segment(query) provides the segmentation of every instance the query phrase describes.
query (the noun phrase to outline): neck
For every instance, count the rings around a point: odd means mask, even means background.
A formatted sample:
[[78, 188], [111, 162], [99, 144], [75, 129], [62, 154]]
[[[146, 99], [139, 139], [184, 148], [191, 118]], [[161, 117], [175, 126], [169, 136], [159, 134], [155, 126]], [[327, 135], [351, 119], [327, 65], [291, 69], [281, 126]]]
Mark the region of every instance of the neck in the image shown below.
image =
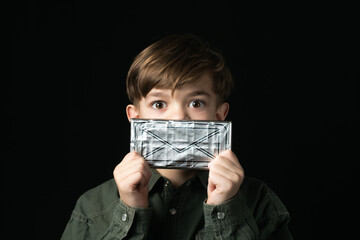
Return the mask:
[[175, 188], [177, 188], [183, 184], [194, 175], [194, 171], [193, 170], [175, 169], [157, 169], [157, 170], [160, 174], [168, 179]]

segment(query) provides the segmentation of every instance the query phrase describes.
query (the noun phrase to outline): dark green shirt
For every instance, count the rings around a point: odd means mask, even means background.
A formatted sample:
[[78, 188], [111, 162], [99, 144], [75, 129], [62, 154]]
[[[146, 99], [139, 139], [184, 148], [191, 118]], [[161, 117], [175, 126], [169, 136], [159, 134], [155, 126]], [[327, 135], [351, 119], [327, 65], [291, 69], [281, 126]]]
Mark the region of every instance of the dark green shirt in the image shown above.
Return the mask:
[[192, 239], [292, 239], [287, 226], [290, 218], [287, 210], [280, 200], [269, 187], [260, 181], [252, 178], [245, 178], [237, 195], [220, 205], [209, 205], [205, 203], [207, 192], [208, 171], [198, 171], [195, 176], [177, 189], [173, 188], [170, 182], [159, 174], [156, 170], [152, 169], [152, 176], [149, 183], [149, 208], [132, 208], [123, 203], [119, 197], [117, 187], [114, 179], [110, 180], [95, 188], [88, 191], [79, 198], [64, 232], [62, 238], [63, 240], [72, 239], [76, 240], [87, 239], [175, 239], [183, 240]]

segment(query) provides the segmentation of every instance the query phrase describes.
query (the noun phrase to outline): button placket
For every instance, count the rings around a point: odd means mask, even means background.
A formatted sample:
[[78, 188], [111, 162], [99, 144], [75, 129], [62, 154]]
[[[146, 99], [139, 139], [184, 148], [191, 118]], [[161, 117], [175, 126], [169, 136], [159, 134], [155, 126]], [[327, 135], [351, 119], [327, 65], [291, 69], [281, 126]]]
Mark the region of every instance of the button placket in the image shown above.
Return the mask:
[[221, 211], [217, 212], [217, 217], [219, 220], [223, 220], [225, 217], [225, 213]]
[[177, 210], [174, 208], [170, 208], [169, 211], [170, 214], [174, 216], [175, 214], [176, 216]]
[[121, 220], [124, 222], [127, 220], [128, 216], [125, 212], [123, 215], [122, 213]]

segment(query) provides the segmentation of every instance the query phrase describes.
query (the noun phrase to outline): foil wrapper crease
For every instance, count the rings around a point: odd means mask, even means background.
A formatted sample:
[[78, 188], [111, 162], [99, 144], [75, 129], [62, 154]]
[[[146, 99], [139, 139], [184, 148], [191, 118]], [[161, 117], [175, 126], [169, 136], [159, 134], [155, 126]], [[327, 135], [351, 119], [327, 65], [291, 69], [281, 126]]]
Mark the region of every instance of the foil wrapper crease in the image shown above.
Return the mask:
[[223, 150], [231, 149], [231, 131], [232, 126], [230, 121], [208, 121], [164, 120], [138, 119], [131, 119], [130, 150], [140, 153], [148, 163], [150, 167], [159, 168], [184, 168], [207, 169], [210, 161]]

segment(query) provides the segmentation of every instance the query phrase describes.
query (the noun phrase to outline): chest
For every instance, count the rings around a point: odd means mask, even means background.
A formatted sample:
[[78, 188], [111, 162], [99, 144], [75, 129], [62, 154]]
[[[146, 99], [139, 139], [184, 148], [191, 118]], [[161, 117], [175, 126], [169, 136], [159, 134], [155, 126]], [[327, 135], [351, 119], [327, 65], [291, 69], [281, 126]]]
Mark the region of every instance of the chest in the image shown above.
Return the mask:
[[152, 216], [150, 230], [150, 239], [179, 239], [183, 240], [188, 239], [193, 239], [199, 229], [203, 228], [204, 224], [203, 209], [203, 203], [207, 196], [205, 188], [199, 183], [188, 182], [178, 189], [173, 189], [170, 183], [164, 182], [162, 186], [158, 186], [149, 196], [149, 203], [152, 210]]

